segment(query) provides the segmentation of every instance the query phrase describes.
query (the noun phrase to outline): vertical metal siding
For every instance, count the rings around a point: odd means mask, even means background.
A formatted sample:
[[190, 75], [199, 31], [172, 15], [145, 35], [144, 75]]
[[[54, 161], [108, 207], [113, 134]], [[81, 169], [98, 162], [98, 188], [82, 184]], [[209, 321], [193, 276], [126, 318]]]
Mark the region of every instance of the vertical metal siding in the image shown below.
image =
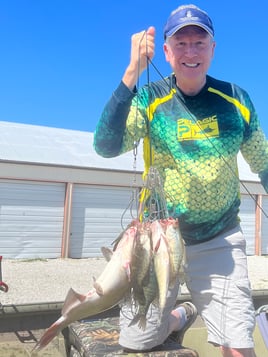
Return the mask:
[[23, 181], [0, 180], [0, 254], [8, 258], [56, 258], [60, 256], [61, 252], [61, 248], [65, 186], [64, 184], [46, 183]]
[[136, 216], [136, 210], [133, 211], [133, 217], [128, 206], [131, 201], [133, 191], [129, 188], [100, 186], [80, 185], [75, 184], [73, 194], [71, 233], [69, 255], [72, 258], [79, 258], [96, 257], [101, 256], [100, 246], [111, 246], [111, 244], [128, 224], [131, 222], [132, 218]]
[[247, 244], [247, 255], [254, 255], [255, 253], [255, 201], [248, 195], [241, 194], [241, 203], [239, 216], [241, 220], [241, 225]]
[[[261, 254], [266, 255], [268, 254], [268, 219], [264, 214], [262, 211], [262, 216], [261, 220], [262, 224], [261, 233]], [[262, 206], [264, 211], [268, 216], [268, 196], [263, 195], [262, 198]]]

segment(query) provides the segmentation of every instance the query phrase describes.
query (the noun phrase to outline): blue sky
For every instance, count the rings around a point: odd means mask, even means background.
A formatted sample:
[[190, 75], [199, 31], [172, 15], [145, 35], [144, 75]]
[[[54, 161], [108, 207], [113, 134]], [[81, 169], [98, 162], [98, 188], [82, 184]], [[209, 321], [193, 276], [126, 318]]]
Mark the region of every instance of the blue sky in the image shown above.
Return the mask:
[[[169, 13], [183, 3], [172, 0], [134, 0], [101, 1], [89, 0], [0, 0], [0, 120], [93, 132], [104, 105], [119, 82], [129, 59], [131, 34], [135, 32], [142, 31], [152, 25], [156, 27], [156, 53], [153, 63], [164, 76], [170, 74], [170, 67], [165, 61], [162, 48], [163, 41], [162, 30]], [[234, 82], [248, 91], [256, 107], [263, 129], [268, 137], [267, 96], [268, 71], [267, 66], [268, 51], [267, 38], [268, 31], [265, 14], [266, 0], [247, 1], [243, 0], [207, 1], [199, 1], [193, 2], [208, 12], [214, 23], [215, 37], [217, 43], [215, 55], [209, 74], [219, 79]], [[151, 81], [160, 77], [152, 67], [149, 72]], [[144, 74], [140, 83], [146, 83], [147, 78]]]

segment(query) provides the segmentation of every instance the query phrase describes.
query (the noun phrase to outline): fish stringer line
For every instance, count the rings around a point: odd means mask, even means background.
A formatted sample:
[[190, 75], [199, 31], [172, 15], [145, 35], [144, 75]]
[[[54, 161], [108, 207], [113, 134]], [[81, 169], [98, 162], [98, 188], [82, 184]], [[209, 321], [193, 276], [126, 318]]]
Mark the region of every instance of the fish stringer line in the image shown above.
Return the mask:
[[[143, 186], [140, 197], [139, 214], [139, 221], [149, 221], [151, 222], [158, 219], [163, 219], [168, 218], [168, 214], [167, 205], [164, 192], [162, 179], [160, 174], [157, 168], [153, 166], [154, 159], [151, 138], [151, 123], [150, 125], [151, 109], [149, 105], [147, 114], [149, 119], [147, 122], [147, 130], [148, 134], [143, 141], [143, 151], [144, 165], [145, 167], [143, 175], [144, 186]], [[147, 37], [146, 33], [146, 48], [147, 54], [146, 58], [147, 62], [146, 70], [147, 82], [148, 89], [150, 93], [150, 62], [148, 54]], [[138, 111], [138, 105], [137, 107], [137, 113]], [[153, 95], [153, 90], [151, 92]]]
[[[140, 186], [138, 186], [137, 181], [137, 166], [138, 148], [140, 141], [140, 140], [136, 138], [138, 137], [137, 132], [138, 109], [138, 105], [136, 108], [135, 119], [135, 129], [133, 145], [133, 164], [132, 169], [133, 169], [132, 192], [131, 197], [129, 202], [127, 206], [123, 212], [121, 216], [121, 226], [123, 229], [125, 228], [123, 222], [124, 217], [126, 214], [129, 210], [132, 218], [137, 218], [138, 216], [139, 208]], [[136, 84], [137, 96], [139, 96], [140, 78], [140, 55], [141, 43], [146, 35], [146, 31], [145, 30], [139, 42], [138, 61], [138, 73], [137, 82]], [[147, 66], [148, 64], [148, 56], [147, 58]]]

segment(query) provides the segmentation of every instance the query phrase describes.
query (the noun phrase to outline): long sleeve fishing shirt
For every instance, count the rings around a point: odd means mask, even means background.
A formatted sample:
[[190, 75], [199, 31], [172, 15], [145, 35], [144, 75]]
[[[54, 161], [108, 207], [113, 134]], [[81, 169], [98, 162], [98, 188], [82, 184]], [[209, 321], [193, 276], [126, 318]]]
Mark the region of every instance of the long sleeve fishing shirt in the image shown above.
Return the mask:
[[268, 192], [268, 146], [255, 110], [248, 93], [236, 85], [207, 76], [206, 86], [195, 96], [187, 96], [176, 87], [174, 74], [171, 76], [152, 83], [132, 92], [121, 82], [106, 105], [98, 124], [94, 136], [94, 146], [97, 153], [104, 157], [114, 157], [133, 149], [134, 142], [144, 139], [145, 172], [152, 163], [158, 169], [162, 177], [168, 210], [171, 216], [178, 218], [181, 232], [186, 244], [194, 244], [211, 239], [219, 233], [235, 226], [239, 221], [240, 190], [238, 174], [237, 157], [239, 149], [254, 173], [258, 173], [263, 186]]

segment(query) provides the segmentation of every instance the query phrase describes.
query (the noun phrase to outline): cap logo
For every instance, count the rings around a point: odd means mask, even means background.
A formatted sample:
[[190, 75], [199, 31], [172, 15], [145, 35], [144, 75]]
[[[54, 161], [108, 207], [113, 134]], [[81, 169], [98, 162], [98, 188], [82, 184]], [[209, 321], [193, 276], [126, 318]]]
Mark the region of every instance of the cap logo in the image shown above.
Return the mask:
[[186, 21], [190, 19], [188, 18], [190, 18], [195, 21], [199, 20], [198, 19], [198, 17], [195, 17], [193, 16], [191, 11], [189, 9], [186, 13], [186, 16], [181, 18], [182, 21]]
[[192, 15], [191, 11], [188, 10], [186, 14], [186, 17], [192, 17]]

